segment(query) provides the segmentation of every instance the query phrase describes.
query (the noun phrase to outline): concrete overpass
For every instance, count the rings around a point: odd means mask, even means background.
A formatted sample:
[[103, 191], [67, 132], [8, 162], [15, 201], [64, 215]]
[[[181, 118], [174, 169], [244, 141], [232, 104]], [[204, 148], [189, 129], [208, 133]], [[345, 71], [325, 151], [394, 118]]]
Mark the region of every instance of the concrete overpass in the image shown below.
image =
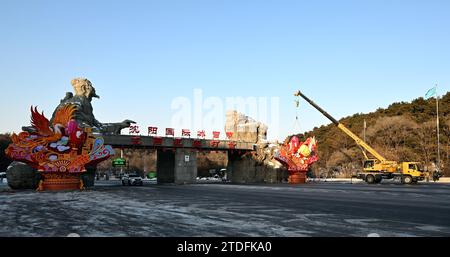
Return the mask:
[[153, 149], [157, 150], [157, 163], [158, 183], [164, 183], [187, 184], [195, 182], [197, 175], [197, 150], [204, 151], [228, 151], [228, 171], [232, 173], [240, 171], [235, 167], [240, 167], [235, 163], [240, 160], [243, 154], [250, 152], [256, 151], [256, 147], [255, 143], [227, 140], [204, 139], [194, 138], [184, 138], [164, 137], [144, 136], [122, 135], [102, 135], [106, 145], [110, 145], [116, 148], [130, 148]]

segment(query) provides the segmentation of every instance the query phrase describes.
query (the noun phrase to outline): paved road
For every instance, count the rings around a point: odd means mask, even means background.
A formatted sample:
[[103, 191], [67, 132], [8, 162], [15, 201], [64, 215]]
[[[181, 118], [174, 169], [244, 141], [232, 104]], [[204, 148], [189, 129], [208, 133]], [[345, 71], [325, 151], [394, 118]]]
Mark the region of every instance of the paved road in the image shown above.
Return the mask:
[[365, 237], [373, 232], [381, 236], [450, 236], [450, 184], [423, 184], [407, 186], [386, 183], [378, 185], [331, 183], [315, 183], [297, 186], [285, 185], [254, 185], [202, 184], [178, 186], [147, 184], [142, 187], [122, 187], [118, 181], [102, 182], [96, 185], [95, 189], [82, 192], [52, 192], [36, 193], [32, 191], [12, 191], [0, 186], [0, 236], [66, 236], [71, 233], [76, 233], [82, 236], [265, 236], [273, 237], [312, 236], [329, 236], [333, 237], [348, 236]]

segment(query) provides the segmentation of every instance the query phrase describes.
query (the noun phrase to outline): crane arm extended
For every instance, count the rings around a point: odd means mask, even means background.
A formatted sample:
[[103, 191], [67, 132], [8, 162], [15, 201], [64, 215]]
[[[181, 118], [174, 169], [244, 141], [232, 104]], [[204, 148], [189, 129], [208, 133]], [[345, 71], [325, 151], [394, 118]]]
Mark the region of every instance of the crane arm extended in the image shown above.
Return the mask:
[[326, 117], [330, 120], [340, 129], [346, 134], [353, 139], [356, 143], [367, 151], [371, 154], [377, 159], [382, 162], [386, 162], [386, 159], [355, 134], [347, 128], [341, 123], [339, 122], [329, 114], [311, 100], [299, 91], [293, 95], [298, 96], [299, 96], [306, 100], [306, 101], [314, 107]]

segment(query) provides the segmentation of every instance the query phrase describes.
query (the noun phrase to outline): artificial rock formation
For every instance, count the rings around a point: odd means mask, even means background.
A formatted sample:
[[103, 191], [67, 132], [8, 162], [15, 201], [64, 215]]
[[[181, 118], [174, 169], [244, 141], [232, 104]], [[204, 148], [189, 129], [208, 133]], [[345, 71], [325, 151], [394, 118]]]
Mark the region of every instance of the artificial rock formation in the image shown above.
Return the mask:
[[247, 153], [243, 155], [239, 153], [230, 153], [228, 160], [228, 168], [231, 173], [231, 180], [235, 183], [279, 183], [287, 180], [288, 176], [287, 170], [274, 158], [274, 154], [281, 146], [277, 143], [271, 143], [267, 141], [267, 136], [268, 126], [236, 111], [228, 111], [226, 120], [225, 131], [233, 133], [231, 140], [250, 142], [255, 144], [256, 151], [251, 153]]
[[229, 153], [228, 169], [231, 171], [231, 178], [232, 182], [237, 183], [279, 183], [286, 182], [289, 176], [288, 172], [279, 162], [274, 159], [274, 152], [279, 148], [279, 144], [259, 144], [256, 152], [241, 155], [237, 153]]
[[265, 142], [267, 139], [267, 133], [268, 127], [264, 124], [253, 119], [243, 114], [236, 111], [228, 111], [226, 114], [226, 119], [225, 132], [233, 132], [232, 140], [236, 140], [255, 143]]

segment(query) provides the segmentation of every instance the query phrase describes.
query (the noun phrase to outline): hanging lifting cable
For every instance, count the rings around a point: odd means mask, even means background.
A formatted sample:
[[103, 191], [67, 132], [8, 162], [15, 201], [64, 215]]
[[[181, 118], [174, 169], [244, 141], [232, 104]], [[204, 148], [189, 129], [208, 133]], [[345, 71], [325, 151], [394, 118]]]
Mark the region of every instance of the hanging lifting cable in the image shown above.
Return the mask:
[[294, 134], [296, 133], [300, 133], [301, 128], [299, 118], [300, 99], [298, 98], [294, 101], [296, 109], [296, 113], [295, 120], [293, 126]]

